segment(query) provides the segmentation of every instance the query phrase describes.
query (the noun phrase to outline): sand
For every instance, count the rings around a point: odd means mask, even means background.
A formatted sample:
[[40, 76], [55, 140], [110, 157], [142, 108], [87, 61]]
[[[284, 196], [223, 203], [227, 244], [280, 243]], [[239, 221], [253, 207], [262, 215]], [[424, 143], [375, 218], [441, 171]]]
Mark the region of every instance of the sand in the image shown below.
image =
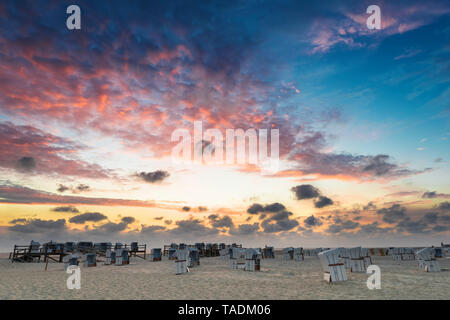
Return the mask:
[[11, 263], [3, 253], [0, 257], [0, 299], [234, 299], [402, 299], [448, 299], [450, 295], [450, 258], [439, 260], [442, 272], [438, 273], [429, 273], [419, 270], [415, 261], [394, 262], [391, 257], [372, 257], [372, 262], [381, 268], [381, 290], [368, 290], [366, 283], [368, 275], [347, 272], [348, 282], [328, 284], [324, 280], [318, 257], [305, 257], [305, 261], [299, 262], [282, 260], [281, 256], [274, 259], [263, 259], [261, 263], [261, 272], [248, 272], [241, 270], [230, 270], [227, 262], [218, 257], [200, 258], [201, 265], [192, 269], [190, 273], [175, 276], [175, 264], [164, 256], [162, 262], [152, 262], [133, 257], [129, 266], [106, 266], [100, 263], [94, 268], [81, 268], [81, 290], [67, 290], [66, 281], [69, 275], [65, 273], [63, 264], [49, 263], [48, 270], [44, 271], [45, 263]]

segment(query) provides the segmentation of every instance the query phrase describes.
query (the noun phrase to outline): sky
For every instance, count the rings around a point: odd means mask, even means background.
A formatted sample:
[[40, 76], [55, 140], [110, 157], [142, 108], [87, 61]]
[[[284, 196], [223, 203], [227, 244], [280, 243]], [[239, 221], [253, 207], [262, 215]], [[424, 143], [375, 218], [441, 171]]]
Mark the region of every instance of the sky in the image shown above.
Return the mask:
[[[450, 80], [450, 7], [449, 1], [251, 1], [19, 1], [0, 2], [0, 251], [9, 251], [14, 244], [26, 244], [30, 241], [140, 241], [156, 247], [173, 242], [210, 242], [241, 243], [245, 246], [301, 246], [305, 247], [374, 246], [424, 246], [450, 242], [449, 126]], [[215, 128], [224, 134], [231, 129], [279, 130], [279, 168], [269, 173], [258, 163], [178, 163], [171, 154], [180, 141], [171, 139], [175, 130], [186, 130], [193, 138], [195, 121], [199, 121], [204, 131]], [[69, 30], [66, 25], [68, 5], [77, 4], [81, 11], [81, 29]], [[369, 29], [366, 23], [368, 5], [380, 6], [381, 29]], [[217, 140], [204, 138], [191, 144], [192, 149], [219, 151]], [[276, 142], [270, 138], [266, 149]]]

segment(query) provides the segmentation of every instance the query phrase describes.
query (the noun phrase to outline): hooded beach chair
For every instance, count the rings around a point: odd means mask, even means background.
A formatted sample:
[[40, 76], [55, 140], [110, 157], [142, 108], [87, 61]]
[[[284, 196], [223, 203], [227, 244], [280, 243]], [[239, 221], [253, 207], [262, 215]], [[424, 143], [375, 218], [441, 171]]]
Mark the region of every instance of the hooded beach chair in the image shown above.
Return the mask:
[[389, 248], [389, 255], [391, 255], [393, 260], [395, 261], [399, 261], [402, 260], [401, 252], [401, 248]]
[[330, 250], [323, 251], [318, 254], [324, 273], [324, 280], [328, 282], [346, 281], [347, 279], [346, 271], [343, 263], [339, 262], [339, 257], [340, 249], [332, 249]]
[[188, 248], [188, 267], [192, 267], [200, 265], [200, 259], [199, 250], [196, 248]]
[[105, 265], [109, 265], [117, 263], [116, 262], [116, 252], [111, 250], [112, 249], [108, 249], [105, 253]]
[[245, 253], [244, 249], [240, 248], [232, 247], [230, 251], [229, 268], [232, 269], [245, 269]]
[[168, 259], [171, 260], [176, 260], [177, 258], [176, 253], [177, 249], [175, 248], [169, 248], [168, 251]]
[[362, 248], [361, 250], [361, 254], [363, 258], [364, 264], [365, 271], [371, 265], [372, 265], [371, 255], [370, 254], [370, 250], [366, 248]]
[[260, 267], [261, 255], [259, 251], [254, 249], [246, 249], [245, 252], [245, 271], [250, 271], [254, 272], [255, 271], [260, 271]]
[[67, 270], [68, 267], [72, 265], [78, 266], [79, 264], [79, 255], [77, 254], [70, 254], [63, 257], [64, 269], [65, 270]]
[[434, 252], [433, 248], [423, 248], [425, 249], [418, 250], [416, 254], [416, 257], [418, 261], [419, 265], [420, 268], [427, 272], [440, 272], [440, 266], [438, 262], [435, 258], [434, 256]]
[[117, 249], [116, 252], [116, 261], [115, 265], [120, 265], [118, 266], [130, 264], [129, 263], [129, 250], [125, 249]]
[[94, 253], [86, 253], [84, 259], [84, 267], [95, 267], [97, 266], [96, 261], [96, 254]]
[[223, 260], [227, 260], [229, 258], [230, 254], [230, 250], [228, 248], [224, 248], [219, 251], [219, 254], [222, 259]]
[[283, 259], [286, 260], [293, 260], [294, 250], [294, 248], [290, 247], [286, 248], [284, 248], [283, 251]]
[[339, 254], [340, 263], [341, 261], [344, 265], [344, 267], [350, 269], [351, 267], [351, 265], [350, 252], [348, 248], [339, 248]]
[[304, 259], [304, 255], [303, 248], [299, 247], [301, 248], [294, 248], [293, 255], [295, 261], [303, 261]]
[[161, 248], [154, 248], [152, 249], [151, 250], [151, 261], [161, 261]]
[[177, 275], [182, 274], [189, 272], [188, 263], [189, 253], [187, 249], [177, 249], [176, 253], [177, 259], [176, 261], [175, 259], [175, 267], [176, 273]]
[[266, 246], [263, 250], [263, 258], [275, 258], [274, 249], [274, 247], [268, 247]]
[[351, 272], [361, 273], [365, 273], [366, 271], [364, 262], [364, 258], [362, 256], [361, 247], [355, 247], [349, 249], [350, 255], [351, 268]]

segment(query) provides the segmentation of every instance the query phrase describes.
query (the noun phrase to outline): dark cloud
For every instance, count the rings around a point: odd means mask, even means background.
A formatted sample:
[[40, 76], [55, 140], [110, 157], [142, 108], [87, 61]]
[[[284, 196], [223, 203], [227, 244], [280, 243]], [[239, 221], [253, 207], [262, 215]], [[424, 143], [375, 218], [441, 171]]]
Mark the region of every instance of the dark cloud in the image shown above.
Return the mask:
[[422, 196], [422, 198], [436, 198], [437, 194], [435, 191], [430, 191], [432, 192], [425, 192]]
[[340, 218], [336, 218], [334, 224], [329, 225], [325, 232], [327, 232], [331, 234], [337, 234], [342, 232], [343, 231], [353, 230], [360, 226], [360, 223], [350, 220], [341, 220]]
[[153, 225], [151, 226], [142, 226], [141, 231], [139, 231], [143, 234], [152, 234], [157, 232], [161, 232], [166, 230], [166, 227], [162, 226]]
[[322, 208], [333, 204], [333, 200], [325, 196], [320, 196], [318, 200], [314, 201], [314, 204], [316, 208]]
[[309, 184], [304, 184], [306, 185], [299, 185], [292, 188], [291, 189], [292, 193], [293, 191], [297, 200], [310, 199], [315, 198], [320, 196], [320, 192], [319, 189], [318, 189], [313, 186]]
[[230, 229], [230, 234], [233, 235], [247, 236], [248, 235], [254, 234], [258, 231], [259, 227], [259, 224], [257, 223], [253, 223], [255, 224], [242, 224], [237, 227], [234, 227]]
[[260, 204], [255, 204], [257, 203], [253, 204], [247, 209], [247, 213], [253, 214], [257, 214], [264, 211], [264, 207]]
[[140, 178], [146, 182], [153, 183], [162, 182], [162, 181], [170, 176], [169, 172], [160, 170], [156, 170], [158, 171], [148, 172], [141, 172], [137, 174], [136, 175]]
[[22, 233], [40, 233], [57, 232], [61, 231], [66, 230], [66, 219], [51, 220], [31, 219], [30, 220], [22, 221], [18, 224], [9, 227], [7, 228], [11, 231]]
[[175, 222], [176, 226], [175, 228], [168, 231], [171, 235], [178, 236], [186, 236], [188, 235], [192, 237], [205, 237], [205, 236], [218, 234], [218, 230], [214, 228], [209, 228], [203, 225], [201, 220], [197, 219], [190, 219], [186, 220], [180, 220]]
[[162, 217], [155, 217], [154, 220], [161, 220], [165, 218], [161, 216]]
[[198, 209], [199, 212], [203, 212], [208, 210], [207, 207], [201, 206], [199, 206]]
[[64, 212], [75, 213], [79, 213], [79, 211], [76, 207], [72, 206], [57, 206], [59, 207], [52, 208], [51, 211], [58, 212]]
[[273, 204], [269, 204], [265, 206], [264, 205], [263, 211], [266, 212], [273, 212], [271, 213], [279, 212], [286, 209], [284, 205], [280, 203], [271, 203]]
[[183, 206], [182, 209], [183, 211], [188, 212], [192, 209], [188, 206]]
[[79, 184], [79, 185], [75, 187], [74, 192], [86, 192], [91, 190], [90, 186], [83, 184]]
[[225, 227], [229, 228], [233, 227], [233, 223], [232, 219], [228, 216], [219, 217], [218, 215], [213, 214], [207, 217], [210, 221], [212, 226], [216, 228], [221, 228]]
[[107, 219], [107, 216], [104, 215], [98, 212], [89, 212], [78, 215], [77, 215], [69, 219], [69, 222], [77, 224], [83, 224], [87, 222], [98, 222]]
[[14, 219], [9, 222], [11, 224], [19, 224], [24, 223], [28, 220], [24, 218], [17, 218], [19, 219]]
[[363, 210], [375, 210], [377, 208], [375, 204], [371, 201], [367, 204], [367, 205], [363, 207]]
[[171, 220], [167, 219], [169, 220], [164, 220], [164, 222], [167, 226], [168, 225], [172, 224], [172, 220]]
[[381, 228], [379, 227], [379, 223], [375, 221], [376, 222], [374, 222], [370, 224], [361, 225], [361, 230], [359, 231], [363, 234], [376, 234], [385, 233], [393, 231], [393, 228]]
[[269, 217], [263, 221], [262, 220], [261, 226], [265, 233], [275, 233], [284, 231], [288, 231], [298, 226], [298, 221], [289, 218], [294, 214], [287, 211], [282, 211], [274, 214]]
[[36, 167], [36, 163], [34, 158], [32, 157], [23, 157], [19, 159], [17, 165], [19, 170], [27, 171], [31, 171], [32, 170]]
[[86, 192], [91, 190], [90, 186], [84, 184], [80, 184], [75, 187], [71, 186], [66, 186], [62, 184], [57, 185], [59, 186], [57, 190], [58, 192], [62, 193], [69, 190], [73, 193], [75, 194], [83, 192]]
[[317, 218], [313, 216], [315, 215], [312, 215], [308, 217], [303, 221], [306, 226], [309, 227], [313, 227], [322, 225], [322, 222]]
[[449, 211], [450, 209], [450, 202], [446, 201], [444, 202], [443, 202], [438, 205], [438, 209], [442, 210], [443, 211]]
[[133, 217], [127, 216], [129, 217], [124, 217], [120, 220], [124, 223], [128, 225], [129, 224], [131, 224], [135, 222], [137, 220]]
[[59, 184], [59, 186], [57, 190], [58, 192], [62, 193], [70, 189], [70, 188], [62, 184]]
[[396, 165], [388, 162], [390, 157], [388, 155], [380, 154], [381, 155], [367, 157], [365, 161], [368, 163], [361, 169], [366, 172], [372, 172], [377, 176], [381, 176], [386, 175], [392, 171], [397, 167]]
[[404, 219], [406, 216], [406, 208], [402, 207], [398, 204], [395, 204], [388, 208], [384, 208], [377, 211], [378, 214], [382, 214], [383, 216], [382, 220], [388, 223], [395, 223], [399, 221]]
[[429, 212], [425, 214], [423, 218], [426, 222], [433, 224], [437, 223], [438, 221], [438, 213], [436, 212]]
[[108, 222], [96, 228], [91, 230], [92, 233], [97, 234], [104, 234], [117, 233], [125, 230], [126, 229], [128, 224], [123, 222], [118, 223]]
[[425, 220], [421, 219], [422, 220], [413, 221], [408, 218], [406, 218], [398, 223], [396, 226], [396, 230], [403, 232], [405, 231], [409, 233], [416, 234], [425, 234], [430, 232], [430, 226]]

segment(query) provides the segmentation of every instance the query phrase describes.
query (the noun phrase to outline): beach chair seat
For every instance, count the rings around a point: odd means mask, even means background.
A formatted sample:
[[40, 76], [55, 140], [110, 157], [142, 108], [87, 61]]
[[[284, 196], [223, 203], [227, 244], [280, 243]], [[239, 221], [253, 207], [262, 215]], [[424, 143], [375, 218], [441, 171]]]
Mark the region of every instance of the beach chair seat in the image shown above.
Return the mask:
[[364, 259], [362, 255], [361, 247], [355, 247], [349, 249], [350, 255], [351, 269], [350, 267], [351, 272], [356, 273], [365, 273], [366, 271]]

